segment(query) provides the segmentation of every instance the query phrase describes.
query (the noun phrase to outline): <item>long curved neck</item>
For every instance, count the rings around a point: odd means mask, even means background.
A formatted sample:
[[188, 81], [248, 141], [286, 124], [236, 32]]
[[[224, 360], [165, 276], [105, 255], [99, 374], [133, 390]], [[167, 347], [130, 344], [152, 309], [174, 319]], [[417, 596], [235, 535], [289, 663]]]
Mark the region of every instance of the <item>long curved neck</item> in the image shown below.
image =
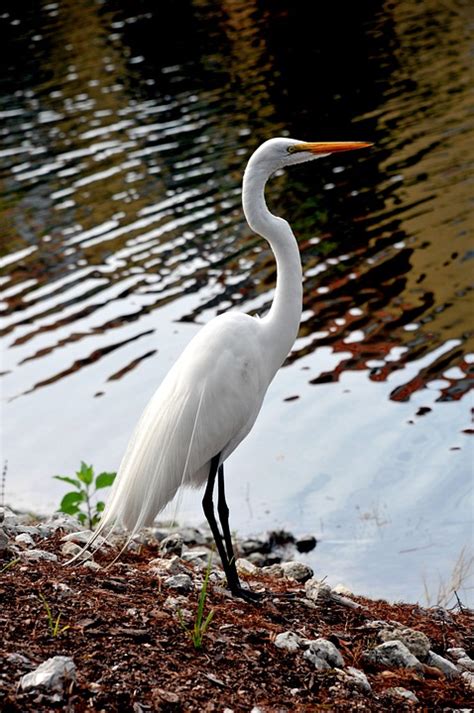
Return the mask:
[[273, 215], [268, 209], [265, 201], [264, 190], [269, 176], [265, 170], [251, 160], [244, 174], [242, 198], [244, 213], [250, 228], [268, 241], [275, 256], [277, 267], [277, 284], [274, 298], [270, 311], [261, 321], [263, 329], [265, 346], [268, 356], [269, 376], [270, 380], [285, 360], [294, 343], [298, 332], [302, 310], [302, 274], [301, 261], [297, 242], [288, 222]]

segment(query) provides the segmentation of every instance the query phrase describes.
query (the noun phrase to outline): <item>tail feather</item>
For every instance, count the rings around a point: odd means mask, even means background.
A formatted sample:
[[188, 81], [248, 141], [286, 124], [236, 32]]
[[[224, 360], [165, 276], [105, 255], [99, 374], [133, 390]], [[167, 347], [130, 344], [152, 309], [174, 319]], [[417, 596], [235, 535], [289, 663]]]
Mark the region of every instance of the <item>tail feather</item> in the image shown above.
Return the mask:
[[120, 524], [129, 531], [126, 543], [120, 552], [119, 557], [142, 526], [151, 525], [157, 514], [171, 501], [178, 489], [189, 481], [195, 470], [203, 465], [196, 456], [194, 447], [205, 390], [205, 384], [191, 392], [180, 393], [180, 389], [166, 388], [165, 381], [150, 402], [141, 417], [127, 448], [98, 527], [84, 548], [66, 564], [73, 562], [92, 546], [106, 530], [106, 540]]

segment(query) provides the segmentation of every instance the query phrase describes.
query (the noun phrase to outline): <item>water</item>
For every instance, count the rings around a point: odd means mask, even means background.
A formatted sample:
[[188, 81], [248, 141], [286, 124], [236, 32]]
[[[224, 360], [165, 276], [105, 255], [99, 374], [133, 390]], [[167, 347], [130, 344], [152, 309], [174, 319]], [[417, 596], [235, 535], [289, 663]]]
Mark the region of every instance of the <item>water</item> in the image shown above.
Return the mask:
[[[309, 558], [318, 575], [377, 596], [436, 602], [441, 585], [449, 585], [457, 562], [469, 566], [472, 537], [472, 426], [469, 388], [473, 367], [470, 218], [472, 193], [469, 151], [473, 146], [468, 76], [468, 3], [400, 2], [308, 7], [299, 3], [181, 1], [159, 8], [149, 0], [133, 3], [66, 0], [62, 2], [2, 3], [2, 75], [0, 96], [1, 254], [3, 457], [9, 460], [5, 499], [13, 505], [47, 511], [56, 506], [64, 489], [50, 475], [72, 473], [82, 458], [100, 469], [114, 470], [142, 408], [185, 344], [214, 315], [231, 308], [263, 314], [271, 303], [276, 275], [272, 254], [244, 223], [240, 203], [241, 174], [250, 153], [266, 137], [285, 134], [308, 140], [370, 140], [373, 150], [337, 156], [285, 172], [268, 186], [271, 209], [290, 220], [300, 244], [305, 280], [304, 315], [295, 348], [272, 386], [255, 429], [227, 464], [228, 490], [233, 526], [244, 534], [284, 526], [296, 532], [312, 531], [321, 542]], [[200, 523], [199, 497], [194, 493], [182, 502], [183, 517]], [[473, 601], [466, 575], [458, 588], [464, 600]]]

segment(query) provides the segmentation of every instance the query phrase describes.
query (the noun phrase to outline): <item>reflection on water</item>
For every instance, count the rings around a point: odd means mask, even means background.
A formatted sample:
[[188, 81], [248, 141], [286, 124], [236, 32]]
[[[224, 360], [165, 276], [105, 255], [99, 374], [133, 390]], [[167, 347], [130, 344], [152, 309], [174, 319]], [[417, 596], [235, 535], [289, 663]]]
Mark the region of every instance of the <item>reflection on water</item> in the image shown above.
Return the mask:
[[[241, 172], [249, 155], [262, 139], [284, 133], [303, 139], [362, 139], [374, 141], [375, 150], [359, 155], [338, 156], [276, 176], [269, 188], [269, 205], [290, 220], [299, 239], [304, 268], [305, 302], [300, 334], [272, 403], [270, 432], [286, 417], [282, 402], [292, 406], [316, 471], [321, 456], [311, 444], [318, 397], [329, 388], [337, 411], [346, 408], [339, 396], [346, 378], [359, 371], [363, 391], [359, 407], [368, 409], [365, 448], [375, 450], [369, 434], [391, 400], [399, 410], [408, 401], [406, 422], [458, 424], [431, 445], [441, 454], [459, 447], [465, 460], [458, 475], [469, 478], [468, 442], [471, 431], [466, 395], [474, 367], [470, 294], [469, 214], [472, 201], [467, 161], [474, 137], [469, 121], [467, 9], [462, 3], [395, 3], [304, 8], [301, 3], [193, 0], [167, 4], [166, 10], [147, 0], [136, 3], [44, 0], [24, 6], [7, 0], [0, 13], [3, 30], [0, 109], [1, 271], [5, 453], [10, 462], [12, 495], [26, 501], [33, 482], [62, 468], [72, 470], [77, 454], [110, 468], [116, 466], [131, 427], [144, 403], [197, 325], [229, 307], [259, 313], [269, 308], [275, 281], [273, 256], [243, 222], [240, 203]], [[381, 413], [363, 396], [380, 383]], [[401, 411], [393, 410], [387, 429], [396, 429]], [[344, 460], [339, 451], [327, 468], [336, 471]], [[306, 422], [303, 417], [308, 399], [315, 405]], [[423, 463], [413, 442], [417, 471]]]

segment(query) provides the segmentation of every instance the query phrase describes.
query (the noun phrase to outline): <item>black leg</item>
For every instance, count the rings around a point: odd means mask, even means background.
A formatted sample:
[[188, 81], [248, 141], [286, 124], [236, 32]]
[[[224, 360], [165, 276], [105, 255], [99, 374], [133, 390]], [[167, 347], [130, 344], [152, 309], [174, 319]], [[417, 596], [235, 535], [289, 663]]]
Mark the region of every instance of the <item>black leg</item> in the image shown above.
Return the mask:
[[212, 459], [207, 483], [202, 503], [204, 513], [208, 522], [216, 544], [227, 580], [229, 588], [234, 595], [249, 601], [254, 601], [257, 597], [251, 592], [241, 587], [240, 581], [237, 573], [228, 524], [228, 510], [225, 500], [225, 496], [221, 497], [221, 489], [219, 485], [219, 515], [221, 519], [221, 507], [225, 504], [226, 513], [224, 517], [225, 526], [221, 521], [224, 531], [225, 545], [218, 526], [214, 512], [213, 493], [218, 467], [220, 453]]
[[[224, 468], [222, 463], [218, 470], [218, 501], [217, 508], [222, 531], [228, 560], [229, 568], [232, 572], [232, 577], [238, 582], [239, 580], [236, 568], [236, 560], [233, 548], [232, 539], [229, 524], [229, 510], [225, 496]], [[248, 600], [255, 601], [262, 597], [258, 594], [247, 589], [242, 589], [239, 582], [239, 590], [233, 593]]]
[[235, 567], [235, 558], [229, 525], [229, 509], [225, 498], [224, 477], [224, 472], [223, 465], [220, 465], [218, 471], [218, 512], [226, 549], [228, 559], [230, 564], [234, 563]]

